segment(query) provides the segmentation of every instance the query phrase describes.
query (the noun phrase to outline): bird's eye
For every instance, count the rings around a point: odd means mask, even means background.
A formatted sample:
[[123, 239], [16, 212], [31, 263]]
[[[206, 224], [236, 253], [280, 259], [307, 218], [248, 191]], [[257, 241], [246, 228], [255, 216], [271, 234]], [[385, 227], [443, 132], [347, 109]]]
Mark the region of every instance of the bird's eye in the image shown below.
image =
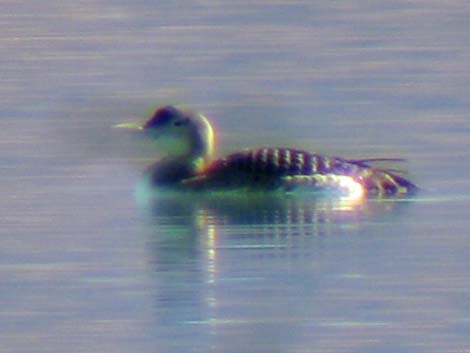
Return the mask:
[[187, 117], [186, 119], [180, 120], [178, 120], [173, 123], [175, 127], [176, 126], [181, 126], [186, 124], [190, 121], [189, 120]]

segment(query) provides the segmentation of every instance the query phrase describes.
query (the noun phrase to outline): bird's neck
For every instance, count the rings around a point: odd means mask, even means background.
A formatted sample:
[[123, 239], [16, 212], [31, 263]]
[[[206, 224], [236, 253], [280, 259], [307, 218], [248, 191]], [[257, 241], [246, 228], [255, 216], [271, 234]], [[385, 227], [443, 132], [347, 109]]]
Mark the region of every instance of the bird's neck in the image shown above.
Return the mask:
[[189, 132], [189, 146], [186, 154], [182, 157], [194, 168], [195, 174], [202, 172], [209, 164], [213, 157], [214, 149], [214, 134], [213, 129], [208, 120], [201, 114], [197, 117], [199, 118]]

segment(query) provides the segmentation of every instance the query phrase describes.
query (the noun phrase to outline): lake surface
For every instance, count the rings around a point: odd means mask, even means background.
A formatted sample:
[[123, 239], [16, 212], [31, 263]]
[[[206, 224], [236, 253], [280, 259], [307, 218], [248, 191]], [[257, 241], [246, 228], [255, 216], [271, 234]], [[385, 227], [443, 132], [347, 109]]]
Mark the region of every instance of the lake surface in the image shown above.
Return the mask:
[[[470, 114], [470, 4], [464, 1], [327, 2], [293, 1], [90, 1], [81, 2], [61, 1], [36, 2], [4, 1], [0, 4], [1, 105], [0, 118], [0, 352], [408, 352], [470, 352]], [[211, 117], [217, 127], [220, 154], [249, 146], [286, 145], [350, 158], [404, 157], [412, 180], [423, 189], [416, 197], [399, 200], [366, 200], [354, 203], [336, 199], [286, 196], [190, 197], [178, 195], [143, 204], [135, 190], [144, 166], [160, 155], [136, 138], [110, 128], [120, 122], [144, 119], [158, 104], [182, 103]]]

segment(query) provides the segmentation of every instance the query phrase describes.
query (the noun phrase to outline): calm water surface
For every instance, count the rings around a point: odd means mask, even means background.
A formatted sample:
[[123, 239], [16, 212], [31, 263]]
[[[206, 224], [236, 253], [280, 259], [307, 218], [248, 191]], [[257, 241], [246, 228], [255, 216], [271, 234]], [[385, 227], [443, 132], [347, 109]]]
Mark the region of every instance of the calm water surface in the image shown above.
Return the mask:
[[[470, 5], [464, 1], [400, 1], [374, 4], [370, 2], [248, 1], [94, 1], [81, 2], [59, 1], [37, 2], [5, 1], [0, 4], [0, 81], [0, 352], [470, 352], [470, 179], [470, 63]], [[143, 204], [134, 190], [143, 167], [159, 154], [150, 147], [111, 128], [115, 123], [144, 118], [154, 106], [165, 103], [183, 103], [212, 117], [217, 127], [221, 153], [249, 146], [286, 145], [347, 157], [406, 157], [411, 178], [424, 189], [417, 197], [405, 200], [346, 202], [333, 199], [268, 196], [204, 197], [166, 196]]]

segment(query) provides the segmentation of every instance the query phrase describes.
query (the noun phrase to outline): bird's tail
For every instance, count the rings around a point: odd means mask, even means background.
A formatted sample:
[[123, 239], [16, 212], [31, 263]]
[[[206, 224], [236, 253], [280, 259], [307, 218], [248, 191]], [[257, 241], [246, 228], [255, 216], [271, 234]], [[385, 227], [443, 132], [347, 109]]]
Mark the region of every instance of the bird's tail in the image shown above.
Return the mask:
[[385, 196], [390, 196], [407, 195], [412, 194], [418, 190], [417, 186], [402, 176], [397, 174], [397, 172], [385, 169], [381, 169], [370, 167], [364, 167], [360, 176], [361, 181], [370, 195]]

